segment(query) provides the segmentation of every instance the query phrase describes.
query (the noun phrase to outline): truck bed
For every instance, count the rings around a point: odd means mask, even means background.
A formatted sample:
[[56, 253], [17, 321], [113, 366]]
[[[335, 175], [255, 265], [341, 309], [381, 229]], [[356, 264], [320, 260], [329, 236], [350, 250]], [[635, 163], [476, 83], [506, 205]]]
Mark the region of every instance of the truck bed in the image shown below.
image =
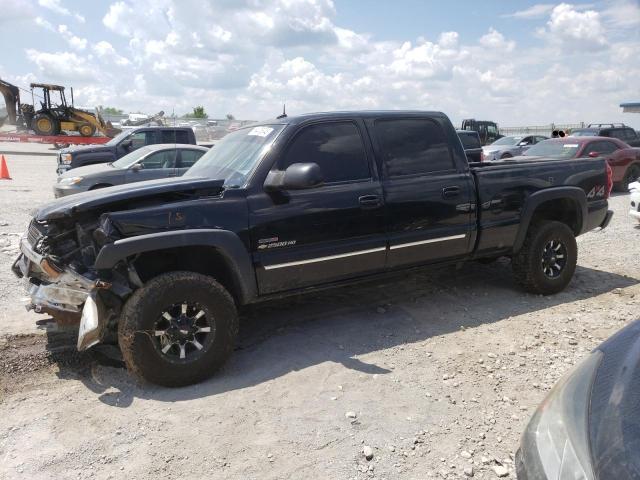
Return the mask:
[[[506, 162], [486, 162], [469, 164], [476, 186], [478, 222], [478, 234], [476, 240], [476, 252], [480, 254], [492, 251], [509, 252], [516, 243], [520, 225], [523, 220], [523, 211], [527, 201], [539, 191], [545, 190], [546, 194], [555, 187], [575, 190], [576, 197], [581, 197], [581, 190], [587, 198], [587, 211], [582, 213], [583, 220], [576, 227], [574, 233], [578, 235], [598, 226], [604, 221], [607, 211], [607, 202], [604, 193], [607, 184], [606, 161], [600, 157], [595, 159], [538, 160], [518, 160]], [[567, 208], [566, 199], [557, 203], [549, 202], [548, 208], [557, 210], [559, 215]]]

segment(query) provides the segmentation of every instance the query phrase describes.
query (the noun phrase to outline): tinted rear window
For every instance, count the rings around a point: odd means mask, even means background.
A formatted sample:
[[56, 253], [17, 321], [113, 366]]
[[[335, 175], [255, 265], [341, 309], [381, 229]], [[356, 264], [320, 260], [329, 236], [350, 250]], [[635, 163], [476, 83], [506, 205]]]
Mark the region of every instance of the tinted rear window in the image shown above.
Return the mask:
[[477, 134], [457, 133], [460, 139], [464, 148], [465, 149], [469, 149], [480, 148], [481, 146], [479, 138]]
[[375, 131], [380, 145], [388, 177], [393, 177], [424, 174], [437, 171], [444, 171], [454, 169], [454, 164], [448, 146], [447, 139], [440, 125], [429, 119], [395, 119], [391, 120], [379, 120], [375, 122]]

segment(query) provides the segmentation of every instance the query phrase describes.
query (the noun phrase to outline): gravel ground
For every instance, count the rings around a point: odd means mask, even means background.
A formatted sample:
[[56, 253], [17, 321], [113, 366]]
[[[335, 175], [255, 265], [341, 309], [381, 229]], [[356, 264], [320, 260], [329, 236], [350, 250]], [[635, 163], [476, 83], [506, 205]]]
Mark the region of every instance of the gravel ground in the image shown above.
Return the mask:
[[55, 160], [49, 157], [11, 157], [10, 168], [14, 180], [0, 183], [0, 239], [7, 244], [0, 252], [0, 292], [3, 311], [0, 330], [0, 478], [194, 478], [283, 479], [287, 478], [394, 479], [439, 478], [515, 478], [513, 459], [521, 431], [537, 405], [559, 377], [610, 334], [639, 317], [640, 294], [638, 260], [640, 231], [627, 216], [628, 195], [616, 195], [610, 202], [616, 213], [609, 229], [579, 237], [579, 267], [567, 291], [549, 298], [522, 293], [513, 283], [508, 260], [489, 265], [469, 264], [458, 270], [412, 273], [382, 284], [370, 283], [252, 306], [242, 313], [239, 346], [230, 362], [215, 378], [196, 386], [172, 390], [134, 383], [108, 348], [78, 355], [73, 349], [74, 335], [43, 325], [37, 331], [34, 322], [45, 317], [25, 312], [18, 299], [24, 296], [21, 285], [8, 271], [15, 254], [15, 233], [23, 232], [32, 208], [50, 198]]

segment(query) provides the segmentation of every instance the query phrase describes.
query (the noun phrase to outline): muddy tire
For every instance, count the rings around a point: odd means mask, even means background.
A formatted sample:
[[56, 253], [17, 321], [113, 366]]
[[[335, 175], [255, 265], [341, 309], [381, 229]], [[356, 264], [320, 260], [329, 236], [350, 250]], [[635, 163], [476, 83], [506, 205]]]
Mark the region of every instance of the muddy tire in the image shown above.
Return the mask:
[[50, 136], [57, 135], [60, 131], [60, 126], [57, 120], [50, 115], [45, 113], [39, 113], [33, 118], [31, 126], [37, 135]]
[[96, 127], [90, 124], [86, 123], [87, 124], [83, 124], [78, 127], [78, 131], [82, 137], [90, 137], [94, 135], [96, 130]]
[[546, 221], [530, 225], [523, 245], [519, 252], [512, 257], [512, 267], [516, 281], [527, 291], [531, 293], [546, 295], [557, 293], [563, 290], [570, 282], [575, 271], [577, 259], [577, 247], [573, 231], [564, 223], [553, 221]]
[[211, 277], [196, 273], [179, 271], [163, 274], [152, 279], [134, 293], [124, 306], [118, 328], [118, 340], [126, 366], [132, 374], [153, 383], [170, 387], [178, 387], [197, 383], [213, 375], [226, 361], [233, 351], [238, 329], [238, 316], [232, 296]]

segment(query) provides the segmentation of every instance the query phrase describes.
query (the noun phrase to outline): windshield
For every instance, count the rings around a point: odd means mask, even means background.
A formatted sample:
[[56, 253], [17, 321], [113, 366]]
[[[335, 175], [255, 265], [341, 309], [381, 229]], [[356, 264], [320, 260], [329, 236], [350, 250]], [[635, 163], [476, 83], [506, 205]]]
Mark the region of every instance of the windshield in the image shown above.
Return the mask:
[[573, 158], [579, 149], [580, 145], [577, 143], [563, 143], [555, 141], [543, 141], [528, 149], [523, 155], [528, 156], [542, 156], [560, 158]]
[[111, 146], [115, 146], [121, 141], [130, 135], [131, 131], [129, 131], [125, 130], [107, 142], [105, 145]]
[[570, 136], [597, 136], [598, 132], [595, 130], [577, 130], [572, 132]]
[[515, 145], [521, 141], [524, 137], [520, 136], [509, 136], [507, 137], [503, 137], [497, 140], [490, 145]]
[[236, 187], [244, 185], [249, 175], [263, 155], [270, 147], [277, 134], [283, 129], [285, 125], [264, 125], [253, 127], [243, 128], [227, 135], [217, 143], [192, 167], [183, 176], [200, 176], [215, 179], [225, 179], [224, 185], [228, 187]]
[[124, 156], [111, 164], [114, 167], [124, 169], [128, 168], [139, 160], [149, 152], [149, 150], [145, 148], [140, 148]]

